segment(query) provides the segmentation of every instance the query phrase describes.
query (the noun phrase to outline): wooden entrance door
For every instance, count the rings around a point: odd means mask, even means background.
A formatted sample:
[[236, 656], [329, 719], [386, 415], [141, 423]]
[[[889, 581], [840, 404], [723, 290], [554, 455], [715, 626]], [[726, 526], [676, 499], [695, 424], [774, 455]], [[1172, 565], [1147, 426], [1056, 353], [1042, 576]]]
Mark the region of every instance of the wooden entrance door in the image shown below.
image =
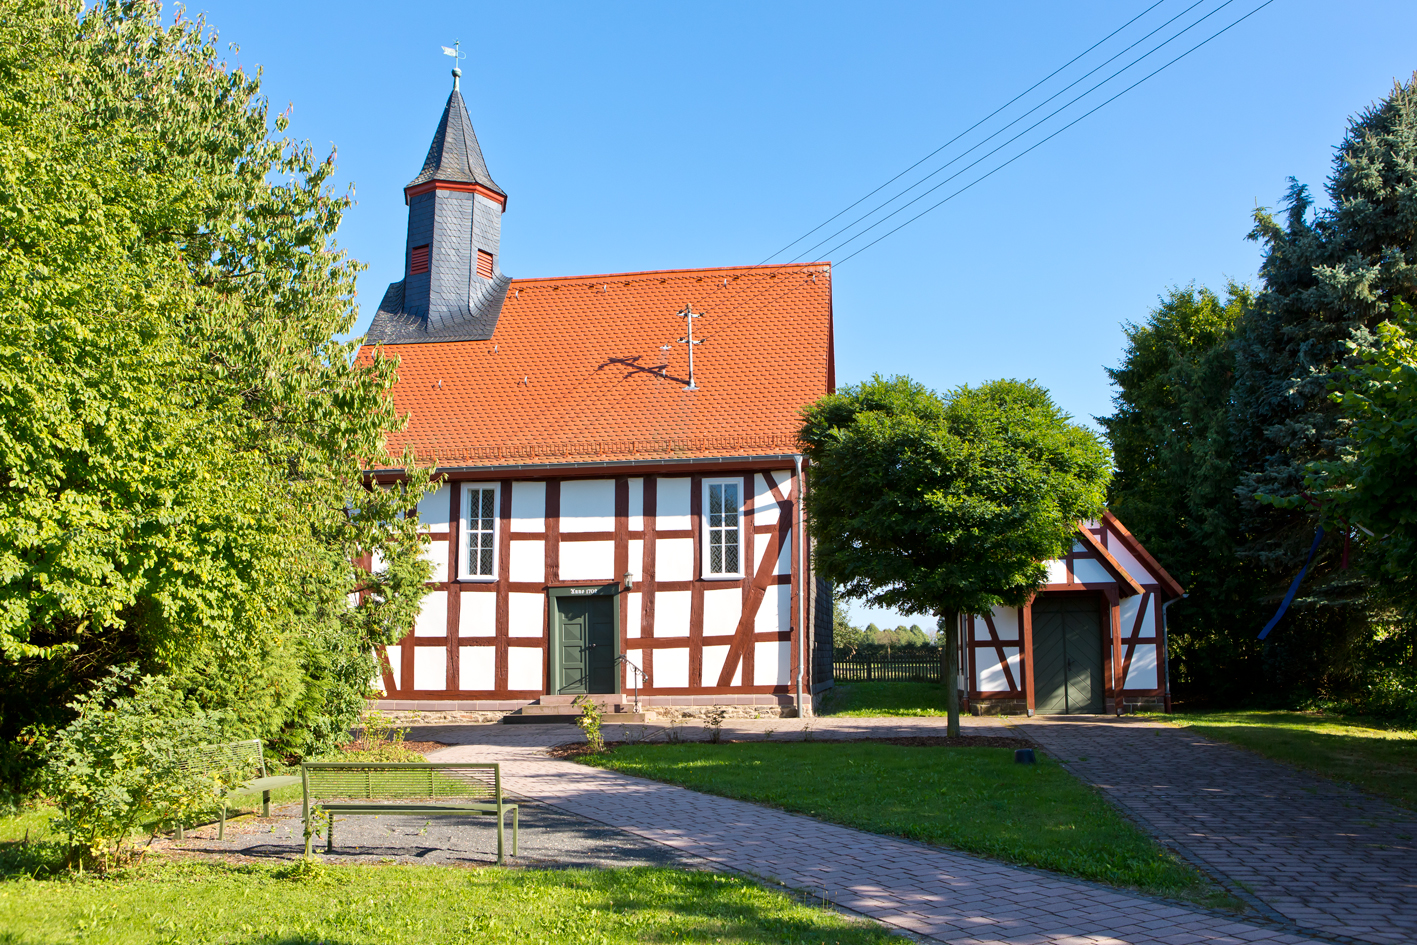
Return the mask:
[[560, 693], [615, 693], [615, 649], [614, 600], [609, 596], [554, 597], [557, 614], [556, 658], [559, 662]]
[[1033, 663], [1036, 711], [1039, 715], [1102, 713], [1104, 686], [1101, 618], [1097, 598], [1089, 596], [1047, 596], [1036, 599], [1032, 608], [1033, 638]]

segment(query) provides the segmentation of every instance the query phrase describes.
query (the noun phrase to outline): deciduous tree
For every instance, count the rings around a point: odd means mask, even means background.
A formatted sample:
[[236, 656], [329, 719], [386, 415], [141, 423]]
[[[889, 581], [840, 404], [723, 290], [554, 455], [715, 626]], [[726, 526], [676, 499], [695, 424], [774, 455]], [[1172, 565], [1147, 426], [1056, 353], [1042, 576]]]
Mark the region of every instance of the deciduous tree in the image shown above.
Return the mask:
[[[953, 390], [943, 398], [908, 378], [876, 378], [821, 399], [805, 411], [800, 437], [810, 464], [806, 507], [813, 530], [817, 566], [845, 595], [908, 614], [940, 615], [954, 675], [960, 613], [982, 613], [999, 604], [1021, 605], [1047, 579], [1043, 562], [1069, 549], [1078, 521], [1102, 513], [1111, 459], [1096, 435], [1068, 419], [1035, 383], [1006, 380]], [[948, 680], [950, 733], [958, 734], [958, 692], [953, 678]]]

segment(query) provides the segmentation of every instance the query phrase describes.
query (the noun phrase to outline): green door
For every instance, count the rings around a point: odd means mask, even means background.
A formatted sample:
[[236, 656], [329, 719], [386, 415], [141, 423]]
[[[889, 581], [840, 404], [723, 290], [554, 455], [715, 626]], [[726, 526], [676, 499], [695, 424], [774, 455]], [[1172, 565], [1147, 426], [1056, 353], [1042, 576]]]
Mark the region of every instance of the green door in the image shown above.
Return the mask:
[[1036, 712], [1040, 715], [1102, 713], [1104, 688], [1101, 621], [1097, 598], [1090, 596], [1055, 596], [1039, 598], [1032, 607], [1034, 688]]
[[559, 663], [560, 693], [615, 693], [615, 650], [614, 599], [608, 596], [554, 597], [559, 632], [556, 643], [556, 653]]

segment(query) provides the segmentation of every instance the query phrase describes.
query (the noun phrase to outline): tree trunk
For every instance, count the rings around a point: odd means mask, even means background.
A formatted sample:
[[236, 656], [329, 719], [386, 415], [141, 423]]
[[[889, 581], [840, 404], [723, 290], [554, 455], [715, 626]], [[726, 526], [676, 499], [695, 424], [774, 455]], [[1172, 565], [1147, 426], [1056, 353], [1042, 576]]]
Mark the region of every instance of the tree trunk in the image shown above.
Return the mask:
[[945, 633], [947, 705], [948, 714], [947, 723], [947, 736], [957, 738], [960, 734], [960, 705], [958, 685], [959, 616], [957, 611], [946, 611], [941, 613], [940, 617]]

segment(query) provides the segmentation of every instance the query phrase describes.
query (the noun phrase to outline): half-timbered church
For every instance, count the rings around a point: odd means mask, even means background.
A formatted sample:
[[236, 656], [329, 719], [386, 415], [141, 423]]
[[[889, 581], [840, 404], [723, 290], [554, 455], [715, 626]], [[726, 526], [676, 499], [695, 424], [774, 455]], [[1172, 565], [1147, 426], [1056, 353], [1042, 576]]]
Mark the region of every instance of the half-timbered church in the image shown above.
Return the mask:
[[387, 648], [382, 681], [386, 707], [501, 712], [533, 702], [563, 703], [576, 693], [634, 694], [649, 706], [722, 704], [765, 715], [797, 710], [829, 681], [830, 601], [810, 572], [802, 522], [803, 469], [795, 438], [800, 408], [834, 389], [831, 272], [826, 264], [639, 272], [519, 280], [504, 272], [499, 225], [509, 197], [491, 176], [455, 81], [422, 169], [405, 188], [408, 216], [404, 277], [386, 291], [359, 355], [398, 358], [395, 404], [410, 422], [388, 445], [391, 457], [411, 445], [421, 463], [437, 463], [442, 484], [418, 506], [436, 573], [414, 628], [398, 645]]
[[[410, 634], [383, 654], [383, 707], [481, 714], [559, 712], [579, 693], [629, 697], [649, 708], [724, 705], [748, 715], [810, 712], [814, 697], [831, 685], [831, 603], [828, 589], [812, 572], [801, 499], [806, 474], [796, 437], [801, 408], [834, 390], [832, 274], [828, 263], [623, 273], [517, 280], [503, 270], [499, 226], [509, 198], [489, 172], [457, 85], [456, 79], [421, 170], [404, 189], [408, 211], [404, 278], [388, 286], [359, 355], [398, 358], [394, 400], [409, 424], [387, 444], [390, 457], [411, 446], [420, 463], [437, 464], [441, 484], [417, 507], [435, 573]], [[1167, 702], [1163, 606], [1182, 590], [1111, 515], [1080, 527], [1074, 552], [1050, 565], [1050, 582], [1031, 605], [963, 618], [959, 687], [974, 711], [1100, 712]], [[402, 471], [380, 467], [371, 475], [388, 482]]]

